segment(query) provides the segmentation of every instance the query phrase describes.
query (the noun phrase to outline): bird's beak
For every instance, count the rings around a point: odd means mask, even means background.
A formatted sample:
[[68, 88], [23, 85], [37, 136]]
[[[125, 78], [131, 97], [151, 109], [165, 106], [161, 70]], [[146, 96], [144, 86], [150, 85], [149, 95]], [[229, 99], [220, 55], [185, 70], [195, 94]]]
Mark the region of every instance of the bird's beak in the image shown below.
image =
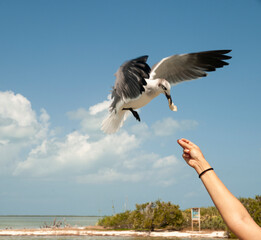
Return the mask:
[[177, 106], [174, 105], [172, 99], [171, 95], [165, 92], [165, 95], [167, 99], [169, 104], [169, 108], [173, 111], [177, 111]]
[[173, 103], [172, 100], [171, 94], [170, 96], [166, 91], [165, 94], [165, 95], [170, 105], [171, 104]]

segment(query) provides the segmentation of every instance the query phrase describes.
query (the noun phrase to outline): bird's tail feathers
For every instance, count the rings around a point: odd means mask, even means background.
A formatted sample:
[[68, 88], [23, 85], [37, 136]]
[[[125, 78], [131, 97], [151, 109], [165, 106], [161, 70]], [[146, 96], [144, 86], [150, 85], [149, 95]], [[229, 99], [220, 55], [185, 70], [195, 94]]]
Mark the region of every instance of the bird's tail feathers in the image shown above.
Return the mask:
[[113, 111], [109, 113], [107, 117], [103, 120], [101, 130], [106, 133], [109, 134], [115, 133], [117, 131], [122, 127], [123, 123], [125, 120], [128, 114], [128, 111], [120, 111], [116, 113], [114, 112], [116, 111]]

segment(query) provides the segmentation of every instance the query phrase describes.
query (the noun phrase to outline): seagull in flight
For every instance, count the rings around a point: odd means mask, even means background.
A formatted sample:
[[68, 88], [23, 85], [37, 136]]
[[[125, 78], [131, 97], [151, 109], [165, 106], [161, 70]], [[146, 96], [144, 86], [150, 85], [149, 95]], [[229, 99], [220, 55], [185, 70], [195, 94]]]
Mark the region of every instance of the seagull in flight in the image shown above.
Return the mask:
[[210, 72], [229, 64], [225, 61], [232, 57], [227, 55], [231, 50], [215, 50], [213, 51], [208, 51], [169, 56], [163, 59], [150, 68], [147, 63], [148, 56], [142, 56], [128, 61], [122, 64], [115, 74], [116, 78], [114, 87], [113, 87], [111, 96], [112, 102], [109, 108], [109, 115], [103, 120], [101, 129], [106, 133], [111, 134], [119, 130], [127, 116], [127, 113], [131, 112], [136, 119], [140, 122], [140, 116], [136, 110], [144, 106], [161, 93], [165, 95], [169, 104], [169, 108], [173, 111], [177, 111], [177, 106], [174, 105], [170, 92], [171, 86], [187, 80], [191, 80], [207, 76], [207, 72]]

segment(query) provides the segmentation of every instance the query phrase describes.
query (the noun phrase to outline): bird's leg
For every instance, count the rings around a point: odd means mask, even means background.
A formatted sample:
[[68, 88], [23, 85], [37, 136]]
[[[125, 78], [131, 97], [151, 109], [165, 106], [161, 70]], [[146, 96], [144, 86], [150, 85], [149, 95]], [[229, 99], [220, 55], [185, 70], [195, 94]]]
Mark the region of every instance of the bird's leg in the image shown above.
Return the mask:
[[166, 92], [165, 95], [167, 98], [169, 105], [170, 110], [175, 111], [177, 111], [177, 106], [175, 106], [172, 100], [171, 95], [168, 95]]
[[131, 112], [136, 119], [136, 120], [140, 121], [140, 118], [138, 112], [133, 110], [132, 108], [123, 108], [123, 110], [127, 110], [131, 111]]

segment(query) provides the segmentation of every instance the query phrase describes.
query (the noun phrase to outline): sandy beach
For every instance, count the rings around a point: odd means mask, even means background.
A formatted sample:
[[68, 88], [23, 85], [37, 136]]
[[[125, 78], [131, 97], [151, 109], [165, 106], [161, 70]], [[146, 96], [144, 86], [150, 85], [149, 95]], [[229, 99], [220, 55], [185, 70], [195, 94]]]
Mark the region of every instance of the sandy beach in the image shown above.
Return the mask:
[[225, 238], [227, 234], [223, 231], [167, 231], [143, 232], [135, 231], [129, 230], [131, 231], [122, 231], [108, 230], [81, 228], [45, 228], [43, 229], [12, 229], [0, 230], [0, 236], [132, 236], [149, 237], [147, 236], [154, 237], [184, 237], [191, 238], [195, 237], [208, 238]]

